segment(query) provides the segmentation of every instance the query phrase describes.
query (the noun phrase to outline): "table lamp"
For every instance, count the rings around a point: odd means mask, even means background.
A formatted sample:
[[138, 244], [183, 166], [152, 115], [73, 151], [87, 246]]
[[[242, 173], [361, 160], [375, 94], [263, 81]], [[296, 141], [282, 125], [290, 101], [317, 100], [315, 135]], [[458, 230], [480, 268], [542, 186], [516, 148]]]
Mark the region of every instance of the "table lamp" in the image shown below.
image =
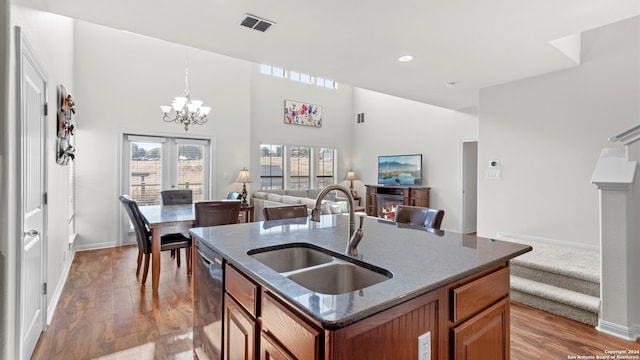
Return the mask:
[[353, 170], [349, 170], [345, 179], [350, 181], [350, 191], [352, 195], [353, 196], [354, 196], [353, 187], [353, 181], [358, 179], [354, 171]]
[[236, 181], [236, 182], [241, 183], [243, 183], [243, 188], [241, 194], [242, 206], [247, 206], [248, 204], [247, 199], [246, 201], [247, 196], [246, 183], [251, 183], [251, 179], [249, 171], [246, 167], [243, 167], [240, 171], [239, 175]]

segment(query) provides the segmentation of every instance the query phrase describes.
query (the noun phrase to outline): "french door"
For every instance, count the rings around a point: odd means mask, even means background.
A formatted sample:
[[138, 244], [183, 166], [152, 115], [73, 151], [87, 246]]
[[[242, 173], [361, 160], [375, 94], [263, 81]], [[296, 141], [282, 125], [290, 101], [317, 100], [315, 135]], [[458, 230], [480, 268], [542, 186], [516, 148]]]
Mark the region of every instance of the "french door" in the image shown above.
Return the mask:
[[[122, 163], [122, 186], [121, 193], [130, 195], [140, 206], [161, 204], [160, 191], [171, 189], [192, 189], [194, 201], [210, 199], [211, 139], [150, 136], [135, 134], [123, 134]], [[122, 243], [132, 243], [136, 241], [129, 232], [129, 221], [125, 212], [121, 211], [122, 215], [123, 231]]]

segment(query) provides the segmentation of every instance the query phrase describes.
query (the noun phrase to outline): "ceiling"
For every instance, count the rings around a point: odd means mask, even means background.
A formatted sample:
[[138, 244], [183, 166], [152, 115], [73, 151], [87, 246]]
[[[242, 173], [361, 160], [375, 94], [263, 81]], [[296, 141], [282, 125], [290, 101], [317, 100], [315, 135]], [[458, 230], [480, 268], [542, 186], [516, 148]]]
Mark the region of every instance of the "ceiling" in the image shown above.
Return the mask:
[[[478, 89], [576, 66], [576, 62], [551, 45], [552, 41], [640, 14], [640, 0], [399, 0], [389, 1], [327, 0], [319, 1], [297, 0], [14, 0], [13, 3], [182, 44], [258, 63], [263, 63], [334, 80], [341, 83], [452, 109], [460, 109], [478, 105]], [[241, 26], [240, 22], [247, 13], [275, 22], [267, 32], [261, 32]], [[398, 57], [408, 53], [415, 58], [410, 62], [399, 62]], [[445, 86], [454, 81], [456, 86]]]

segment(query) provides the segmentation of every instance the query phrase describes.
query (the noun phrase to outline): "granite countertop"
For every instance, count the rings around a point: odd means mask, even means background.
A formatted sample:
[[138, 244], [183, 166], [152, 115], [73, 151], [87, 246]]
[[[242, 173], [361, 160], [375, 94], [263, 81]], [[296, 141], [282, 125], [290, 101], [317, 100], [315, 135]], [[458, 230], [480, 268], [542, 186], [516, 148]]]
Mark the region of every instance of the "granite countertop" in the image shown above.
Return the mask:
[[432, 232], [401, 225], [374, 217], [367, 217], [364, 222], [364, 236], [358, 247], [358, 260], [389, 271], [394, 276], [390, 279], [354, 292], [336, 295], [316, 293], [301, 286], [250, 256], [246, 252], [256, 249], [293, 243], [308, 243], [344, 255], [348, 238], [348, 215], [323, 215], [320, 222], [314, 222], [304, 218], [287, 220], [260, 222], [191, 229], [190, 233], [196, 237], [196, 247], [205, 246], [219, 253], [229, 262], [271, 291], [279, 295], [322, 324], [325, 329], [337, 329], [463, 278], [507, 261], [512, 258], [531, 250], [531, 246], [450, 232]]

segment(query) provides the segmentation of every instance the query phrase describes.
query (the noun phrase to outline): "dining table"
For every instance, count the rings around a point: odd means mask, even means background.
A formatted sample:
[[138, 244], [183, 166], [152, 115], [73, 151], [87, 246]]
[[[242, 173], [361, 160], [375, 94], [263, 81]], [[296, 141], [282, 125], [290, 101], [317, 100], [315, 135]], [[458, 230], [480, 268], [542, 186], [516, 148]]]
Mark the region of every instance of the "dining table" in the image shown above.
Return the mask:
[[181, 204], [177, 205], [148, 205], [139, 207], [143, 220], [152, 232], [152, 290], [157, 292], [158, 288], [161, 264], [160, 258], [161, 238], [162, 235], [173, 233], [187, 233], [189, 229], [195, 227], [195, 209], [194, 204]]

